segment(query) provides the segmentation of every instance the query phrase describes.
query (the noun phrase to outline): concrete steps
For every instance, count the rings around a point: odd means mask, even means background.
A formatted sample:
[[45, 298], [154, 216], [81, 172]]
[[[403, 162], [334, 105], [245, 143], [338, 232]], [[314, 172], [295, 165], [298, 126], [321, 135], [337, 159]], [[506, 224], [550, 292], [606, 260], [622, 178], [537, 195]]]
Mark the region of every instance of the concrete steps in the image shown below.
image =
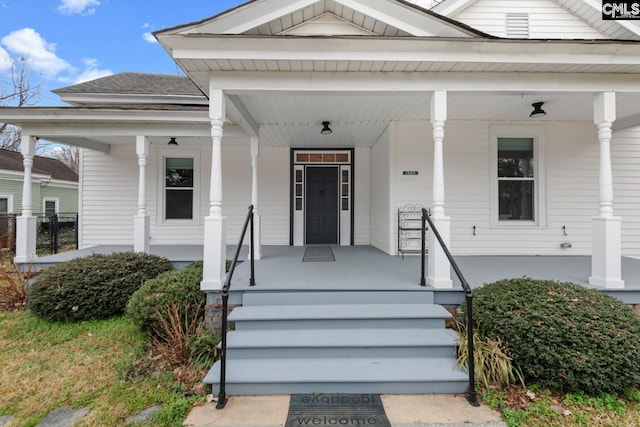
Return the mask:
[[[228, 319], [235, 323], [235, 330], [229, 332], [227, 346], [227, 393], [239, 395], [248, 394], [280, 394], [321, 392], [330, 393], [456, 393], [465, 391], [468, 379], [467, 374], [454, 369], [456, 341], [455, 334], [444, 327], [445, 320], [451, 316], [443, 307], [432, 304], [432, 296], [427, 292], [321, 292], [317, 293], [292, 292], [288, 293], [253, 293], [245, 296], [242, 307], [235, 308]], [[205, 383], [212, 384], [214, 393], [218, 393], [220, 370], [219, 361], [205, 378]]]

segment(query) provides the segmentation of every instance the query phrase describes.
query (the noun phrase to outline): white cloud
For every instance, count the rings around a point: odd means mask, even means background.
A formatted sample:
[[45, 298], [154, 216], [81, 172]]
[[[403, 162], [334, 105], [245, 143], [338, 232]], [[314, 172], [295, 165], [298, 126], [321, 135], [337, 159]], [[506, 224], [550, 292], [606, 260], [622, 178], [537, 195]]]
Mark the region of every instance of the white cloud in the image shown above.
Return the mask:
[[30, 28], [23, 28], [15, 31], [0, 39], [0, 43], [11, 53], [25, 58], [32, 69], [37, 72], [48, 78], [53, 78], [63, 72], [73, 72], [73, 67], [66, 61], [58, 57], [55, 52], [55, 44], [46, 42], [39, 33]]
[[0, 71], [6, 70], [11, 68], [13, 61], [8, 52], [1, 47], [0, 48]]
[[143, 38], [146, 42], [151, 43], [158, 43], [157, 39], [155, 38], [151, 32], [146, 32], [144, 33], [143, 34]]
[[56, 9], [61, 13], [70, 15], [75, 14], [92, 15], [95, 11], [95, 7], [100, 5], [100, 0], [61, 0], [61, 5]]
[[77, 84], [99, 78], [108, 76], [114, 74], [111, 70], [105, 69], [98, 69], [98, 60], [91, 58], [84, 59], [85, 66], [85, 70], [78, 75], [75, 79], [73, 83]]

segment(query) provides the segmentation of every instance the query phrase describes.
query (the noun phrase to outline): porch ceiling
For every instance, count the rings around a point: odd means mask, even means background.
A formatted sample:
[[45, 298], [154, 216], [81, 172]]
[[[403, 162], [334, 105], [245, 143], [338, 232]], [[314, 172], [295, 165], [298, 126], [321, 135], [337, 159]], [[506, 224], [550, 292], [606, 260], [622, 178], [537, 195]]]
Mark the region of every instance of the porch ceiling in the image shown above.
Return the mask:
[[[430, 120], [430, 92], [307, 92], [239, 91], [234, 94], [259, 129], [261, 144], [267, 147], [368, 147], [374, 145], [391, 122]], [[134, 144], [136, 135], [146, 135], [152, 144], [165, 145], [169, 137], [178, 137], [181, 145], [204, 144], [210, 142], [210, 124], [206, 108], [198, 111], [174, 113], [149, 112], [139, 115], [129, 112], [114, 115], [113, 111], [73, 109], [37, 109], [29, 112], [24, 109], [4, 109], [0, 114], [4, 117], [15, 111], [15, 120], [4, 119], [22, 126], [27, 134], [58, 142], [105, 151], [113, 144]], [[593, 92], [558, 92], [538, 91], [493, 93], [483, 92], [453, 92], [448, 92], [448, 120], [514, 122], [520, 123], [593, 121]], [[622, 128], [640, 124], [640, 93], [617, 92], [617, 118], [615, 126]], [[231, 101], [227, 103], [227, 119], [224, 132], [224, 143], [228, 145], [248, 144], [248, 136], [240, 125], [243, 119]], [[533, 102], [541, 102], [547, 115], [540, 118], [529, 118]], [[320, 135], [323, 120], [331, 122], [332, 135]], [[54, 118], [66, 122], [62, 127]]]

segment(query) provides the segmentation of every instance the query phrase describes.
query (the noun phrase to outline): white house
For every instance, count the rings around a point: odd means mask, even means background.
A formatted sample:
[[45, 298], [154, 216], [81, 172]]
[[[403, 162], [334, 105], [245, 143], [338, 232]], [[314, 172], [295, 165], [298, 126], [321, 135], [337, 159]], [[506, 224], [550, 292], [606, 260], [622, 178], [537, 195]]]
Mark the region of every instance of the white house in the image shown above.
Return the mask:
[[[25, 170], [28, 178], [35, 137], [81, 146], [81, 248], [104, 244], [133, 244], [136, 250], [148, 250], [149, 245], [203, 244], [206, 269], [203, 290], [219, 290], [223, 276], [224, 246], [236, 239], [248, 201], [256, 205], [260, 226], [257, 240], [264, 245], [303, 245], [308, 244], [371, 245], [391, 255], [397, 254], [396, 210], [409, 203], [427, 205], [454, 254], [593, 255], [590, 283], [606, 287], [621, 287], [620, 256], [640, 256], [636, 153], [640, 106], [638, 27], [630, 21], [603, 20], [597, 2], [589, 0], [499, 1], [442, 1], [431, 11], [420, 8], [420, 1], [303, 0], [298, 1], [254, 0], [206, 20], [156, 32], [157, 38], [193, 83], [179, 77], [124, 73], [56, 91], [72, 107], [1, 109], [0, 119], [23, 126]], [[34, 259], [31, 207], [23, 205], [17, 259], [20, 263]], [[449, 269], [436, 246], [430, 248], [429, 282], [438, 288], [451, 284]], [[316, 223], [319, 200], [309, 188], [327, 185], [334, 202]], [[169, 168], [181, 176], [178, 184], [164, 180]], [[547, 115], [530, 117], [535, 102]], [[508, 163], [521, 165], [515, 170], [501, 170]], [[333, 133], [320, 134], [325, 121]], [[568, 233], [572, 248], [561, 247]], [[172, 136], [180, 145], [166, 146]]]
[[[335, 247], [371, 246], [391, 256], [398, 254], [397, 210], [409, 205], [424, 205], [454, 255], [590, 256], [591, 269], [582, 273], [591, 285], [607, 289], [625, 288], [621, 267], [623, 257], [640, 257], [640, 28], [632, 21], [602, 19], [601, 4], [594, 0], [444, 0], [428, 11], [420, 0], [254, 0], [210, 18], [160, 31], [155, 36], [188, 77], [125, 73], [57, 90], [70, 107], [0, 108], [0, 120], [22, 126], [26, 193], [29, 189], [35, 137], [82, 147], [80, 166], [80, 246], [129, 245], [139, 252], [166, 245], [201, 245], [205, 268], [202, 289], [214, 293], [223, 287], [226, 246], [237, 241], [248, 204], [256, 206], [256, 259], [261, 257], [260, 247], [329, 244]], [[432, 236], [429, 243], [428, 284], [437, 290], [453, 286], [449, 263]], [[18, 232], [17, 261], [26, 263], [35, 259], [33, 207], [23, 203]]]

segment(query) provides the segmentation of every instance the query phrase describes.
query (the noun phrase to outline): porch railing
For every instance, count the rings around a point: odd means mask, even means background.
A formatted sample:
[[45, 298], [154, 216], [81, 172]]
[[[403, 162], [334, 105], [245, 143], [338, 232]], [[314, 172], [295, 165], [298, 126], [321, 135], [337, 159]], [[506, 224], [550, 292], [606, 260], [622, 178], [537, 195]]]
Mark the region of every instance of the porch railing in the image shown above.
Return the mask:
[[474, 340], [472, 303], [473, 301], [472, 289], [464, 277], [459, 267], [450, 252], [438, 231], [433, 222], [429, 217], [429, 212], [423, 208], [422, 211], [422, 242], [421, 283], [422, 287], [426, 285], [425, 270], [426, 244], [426, 223], [428, 223], [434, 235], [438, 241], [456, 275], [461, 283], [465, 293], [467, 322], [468, 358], [468, 367], [469, 381], [467, 393], [467, 400], [473, 406], [479, 406], [475, 386]]
[[226, 392], [226, 361], [228, 318], [228, 306], [229, 292], [233, 275], [238, 259], [241, 247], [245, 237], [248, 226], [250, 225], [250, 241], [249, 245], [250, 255], [250, 286], [255, 286], [254, 253], [254, 206], [250, 204], [248, 211], [239, 240], [234, 257], [229, 268], [221, 293], [222, 299], [221, 349], [220, 362], [220, 385], [216, 409], [223, 409], [226, 405], [227, 401]]

